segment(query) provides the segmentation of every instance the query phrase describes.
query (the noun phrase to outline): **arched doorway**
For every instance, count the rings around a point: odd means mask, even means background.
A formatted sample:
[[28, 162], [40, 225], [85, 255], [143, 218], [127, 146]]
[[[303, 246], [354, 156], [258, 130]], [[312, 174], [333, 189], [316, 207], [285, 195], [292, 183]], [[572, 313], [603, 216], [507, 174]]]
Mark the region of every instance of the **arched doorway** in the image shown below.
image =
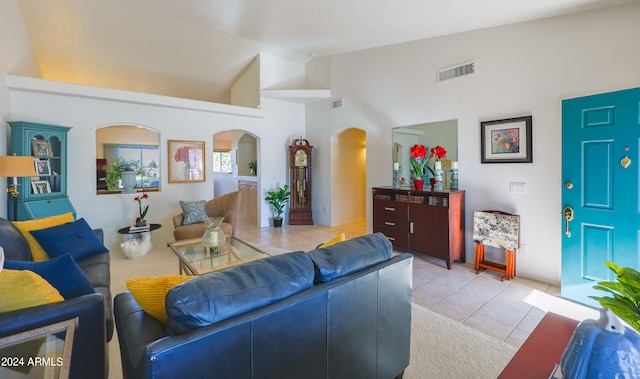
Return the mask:
[[[260, 205], [258, 196], [260, 184], [259, 179], [260, 166], [258, 161], [259, 153], [259, 139], [252, 134], [241, 130], [230, 130], [217, 133], [213, 135], [213, 187], [214, 197], [237, 191], [241, 191], [241, 205], [240, 214], [248, 223], [258, 224], [260, 219]], [[256, 168], [252, 172], [253, 162]]]
[[350, 128], [333, 135], [331, 144], [332, 161], [332, 182], [331, 226], [364, 221], [366, 216], [366, 132], [356, 128]]

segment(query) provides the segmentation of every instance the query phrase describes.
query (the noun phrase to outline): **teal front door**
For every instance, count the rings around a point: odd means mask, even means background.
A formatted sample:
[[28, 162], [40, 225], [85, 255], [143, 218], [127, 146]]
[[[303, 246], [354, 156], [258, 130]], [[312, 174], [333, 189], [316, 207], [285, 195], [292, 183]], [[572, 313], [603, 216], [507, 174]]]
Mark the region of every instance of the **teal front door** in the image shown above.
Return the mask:
[[579, 302], [598, 307], [598, 303], [586, 296], [605, 294], [592, 288], [599, 281], [616, 279], [603, 262], [610, 260], [619, 265], [638, 269], [640, 262], [638, 239], [640, 231], [640, 217], [638, 195], [640, 132], [640, 88], [565, 100], [562, 104], [563, 144], [562, 163], [562, 262], [561, 295]]

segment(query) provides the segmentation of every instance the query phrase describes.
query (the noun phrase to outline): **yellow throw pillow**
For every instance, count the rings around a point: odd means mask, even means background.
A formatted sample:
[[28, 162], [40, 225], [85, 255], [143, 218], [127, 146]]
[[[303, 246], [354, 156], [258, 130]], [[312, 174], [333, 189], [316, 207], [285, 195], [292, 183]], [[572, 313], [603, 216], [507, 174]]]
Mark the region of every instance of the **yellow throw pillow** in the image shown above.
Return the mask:
[[32, 271], [24, 270], [13, 270], [3, 269], [0, 273], [0, 313], [10, 312], [15, 310], [33, 307], [46, 304], [64, 301], [64, 299], [55, 288], [40, 276]]
[[34, 262], [44, 261], [50, 258], [35, 238], [31, 235], [30, 231], [46, 229], [74, 221], [73, 213], [69, 212], [64, 214], [38, 219], [22, 221], [13, 221], [13, 225], [23, 234], [31, 250]]
[[337, 234], [334, 238], [319, 246], [319, 248], [325, 248], [333, 245], [339, 242], [342, 242], [346, 240], [345, 234], [343, 233]]
[[159, 276], [128, 279], [126, 285], [136, 301], [142, 308], [145, 312], [158, 320], [164, 325], [167, 319], [167, 315], [165, 307], [165, 298], [168, 291], [177, 285], [193, 278], [193, 276], [175, 275], [169, 275], [165, 276]]

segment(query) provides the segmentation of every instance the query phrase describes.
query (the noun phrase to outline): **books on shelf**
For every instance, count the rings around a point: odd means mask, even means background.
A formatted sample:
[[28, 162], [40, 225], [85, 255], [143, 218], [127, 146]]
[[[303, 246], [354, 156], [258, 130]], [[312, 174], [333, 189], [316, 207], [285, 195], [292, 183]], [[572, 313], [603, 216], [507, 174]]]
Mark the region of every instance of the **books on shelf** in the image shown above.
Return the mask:
[[129, 233], [137, 233], [149, 231], [150, 229], [149, 225], [144, 225], [146, 226], [130, 226], [129, 229]]

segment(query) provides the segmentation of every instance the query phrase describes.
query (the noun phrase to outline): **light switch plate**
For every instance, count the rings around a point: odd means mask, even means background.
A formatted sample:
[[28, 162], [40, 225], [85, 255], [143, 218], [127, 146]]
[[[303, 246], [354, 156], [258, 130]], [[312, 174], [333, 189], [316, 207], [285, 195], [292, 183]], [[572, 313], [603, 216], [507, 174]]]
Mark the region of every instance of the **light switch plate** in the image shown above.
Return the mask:
[[526, 191], [526, 183], [524, 182], [510, 182], [510, 192], [515, 193], [525, 193]]

